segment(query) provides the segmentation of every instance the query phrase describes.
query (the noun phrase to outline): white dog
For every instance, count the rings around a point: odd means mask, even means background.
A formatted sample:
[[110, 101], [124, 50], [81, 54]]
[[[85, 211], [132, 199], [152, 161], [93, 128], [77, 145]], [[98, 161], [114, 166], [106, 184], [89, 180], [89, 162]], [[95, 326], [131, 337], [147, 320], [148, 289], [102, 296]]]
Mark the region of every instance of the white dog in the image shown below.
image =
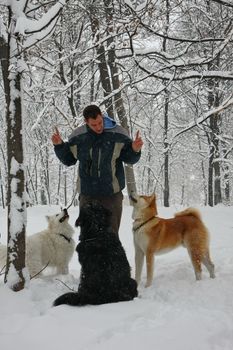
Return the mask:
[[[68, 266], [74, 252], [75, 247], [75, 243], [72, 237], [74, 233], [74, 229], [68, 224], [69, 216], [67, 210], [63, 209], [61, 213], [51, 216], [46, 216], [48, 223], [48, 228], [42, 231], [28, 237], [26, 241], [26, 263], [31, 277], [36, 276], [36, 277], [47, 267], [56, 267], [56, 274], [68, 274], [69, 270]], [[0, 271], [6, 263], [6, 246], [0, 244]]]

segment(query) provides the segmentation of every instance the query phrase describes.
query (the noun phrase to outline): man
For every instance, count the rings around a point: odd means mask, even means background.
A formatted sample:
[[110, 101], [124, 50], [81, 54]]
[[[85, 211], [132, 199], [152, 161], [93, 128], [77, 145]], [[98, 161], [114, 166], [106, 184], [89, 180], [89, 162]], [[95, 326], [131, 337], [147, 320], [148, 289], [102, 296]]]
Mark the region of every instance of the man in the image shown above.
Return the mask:
[[127, 134], [126, 130], [120, 126], [112, 119], [107, 116], [102, 114], [100, 108], [95, 105], [89, 105], [84, 109], [83, 113], [85, 124], [74, 130], [70, 136], [68, 142], [63, 142], [57, 127], [55, 132], [52, 136], [52, 141], [54, 145], [56, 155], [62, 163], [68, 166], [74, 165], [79, 160], [78, 191], [79, 193], [80, 207], [86, 203], [94, 199], [98, 200], [103, 206], [111, 210], [112, 214], [111, 221], [111, 229], [118, 235], [122, 211], [122, 201], [123, 199], [122, 190], [125, 186], [125, 177], [123, 163], [133, 164], [137, 162], [140, 158], [143, 142], [138, 131], [135, 140], [131, 140]]

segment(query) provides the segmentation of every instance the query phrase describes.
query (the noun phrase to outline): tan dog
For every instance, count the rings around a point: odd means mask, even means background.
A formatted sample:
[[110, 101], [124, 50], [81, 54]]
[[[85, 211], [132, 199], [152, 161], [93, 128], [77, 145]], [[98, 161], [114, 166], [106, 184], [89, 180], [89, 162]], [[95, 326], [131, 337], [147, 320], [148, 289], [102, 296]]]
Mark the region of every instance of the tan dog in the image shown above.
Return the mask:
[[158, 217], [155, 195], [147, 196], [139, 196], [134, 194], [130, 197], [134, 203], [133, 216], [133, 227], [135, 251], [136, 280], [139, 284], [140, 281], [144, 258], [146, 254], [147, 277], [146, 288], [152, 284], [153, 275], [154, 255], [168, 252], [177, 247], [182, 245], [187, 248], [189, 254], [191, 259], [197, 280], [201, 280], [201, 263], [204, 264], [209, 272], [211, 278], [215, 278], [214, 269], [214, 265], [211, 260], [209, 254], [209, 241], [207, 229], [203, 223], [200, 214], [197, 209], [189, 208], [183, 211], [176, 213], [174, 218], [166, 219]]

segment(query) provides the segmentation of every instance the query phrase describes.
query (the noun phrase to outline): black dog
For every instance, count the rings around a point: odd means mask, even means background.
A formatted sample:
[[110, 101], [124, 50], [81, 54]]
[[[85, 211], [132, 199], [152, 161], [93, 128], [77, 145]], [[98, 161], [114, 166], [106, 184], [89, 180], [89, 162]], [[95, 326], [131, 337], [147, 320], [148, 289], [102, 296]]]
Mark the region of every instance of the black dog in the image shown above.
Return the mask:
[[115, 233], [108, 231], [111, 212], [103, 207], [102, 205], [96, 202], [92, 202], [85, 205], [80, 211], [80, 215], [75, 224], [81, 226], [80, 242], [76, 248], [81, 266], [81, 270], [80, 283], [77, 292], [71, 293], [67, 293], [59, 297], [54, 301], [53, 306], [64, 304], [79, 306], [90, 304], [94, 305], [131, 300], [138, 295], [136, 281], [130, 277], [130, 267], [124, 249]]

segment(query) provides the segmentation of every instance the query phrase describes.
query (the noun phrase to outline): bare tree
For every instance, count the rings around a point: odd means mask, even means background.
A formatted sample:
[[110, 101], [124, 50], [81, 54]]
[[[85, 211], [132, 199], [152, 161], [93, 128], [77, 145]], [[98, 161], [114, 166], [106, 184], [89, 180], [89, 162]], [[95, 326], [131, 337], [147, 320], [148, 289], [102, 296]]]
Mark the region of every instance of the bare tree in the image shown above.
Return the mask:
[[[118, 117], [121, 125], [129, 132], [129, 127], [121, 91], [118, 67], [117, 68], [114, 37], [114, 22], [113, 17], [114, 11], [113, 2], [109, 0], [104, 0], [102, 5], [104, 12], [104, 21], [106, 28], [106, 42], [107, 50], [104, 44], [103, 38], [100, 34], [103, 29], [102, 24], [96, 14], [96, 7], [89, 7], [91, 24], [93, 35], [93, 39], [96, 45], [96, 49], [100, 79], [103, 90], [104, 103], [107, 111], [112, 117]], [[135, 192], [136, 190], [136, 185], [133, 166], [126, 164], [125, 168], [127, 187], [128, 193]]]
[[[27, 151], [30, 157], [27, 173], [28, 184], [31, 200], [39, 203], [63, 199], [69, 201], [69, 189], [75, 186], [73, 175], [58, 168], [49, 139], [52, 126], [57, 125], [63, 128], [65, 136], [82, 121], [82, 117], [80, 112], [87, 103], [95, 101], [106, 108], [109, 114], [120, 121], [124, 127], [128, 128], [131, 136], [135, 128], [140, 129], [145, 140], [141, 160], [134, 168], [139, 190], [151, 192], [154, 188], [158, 192], [161, 203], [168, 205], [176, 200], [186, 204], [195, 197], [206, 203], [208, 184], [213, 184], [211, 197], [214, 203], [222, 198], [214, 198], [218, 192], [223, 198], [232, 197], [232, 122], [230, 116], [233, 104], [232, 91], [232, 39], [233, 35], [232, 22], [232, 14], [233, 8], [230, 0], [183, 0], [161, 0], [157, 1], [135, 0], [129, 1], [113, 0], [89, 0], [78, 2], [70, 0], [63, 12], [62, 19], [50, 39], [39, 43], [28, 51], [27, 67], [38, 74], [29, 77], [31, 85], [27, 92], [27, 109], [34, 118], [38, 116], [38, 128], [31, 129], [31, 119], [27, 124]], [[215, 150], [219, 147], [210, 164], [209, 156]], [[136, 183], [127, 174], [128, 184]], [[208, 178], [208, 171], [212, 166], [213, 176]], [[30, 146], [36, 151], [30, 156]], [[28, 33], [21, 42], [24, 46]], [[2, 169], [2, 175], [4, 180], [6, 171]], [[215, 88], [210, 87], [213, 82]]]
[[[24, 132], [23, 93], [23, 73], [28, 70], [24, 60], [25, 51], [49, 35], [53, 30], [56, 24], [59, 15], [65, 3], [59, 1], [48, 10], [46, 14], [38, 19], [36, 13], [39, 7], [39, 13], [42, 8], [38, 3], [38, 7], [34, 7], [32, 1], [14, 0], [8, 3], [1, 1], [1, 5], [5, 5], [8, 13], [8, 20], [5, 26], [5, 33], [8, 33], [7, 39], [4, 43], [4, 48], [7, 52], [6, 58], [6, 63], [2, 66], [5, 86], [4, 84], [7, 106], [6, 114], [7, 126], [7, 145], [8, 167], [8, 194], [7, 198], [8, 212], [8, 250], [5, 280], [14, 291], [18, 291], [24, 288], [25, 282], [29, 279], [25, 269], [25, 255], [26, 251], [25, 242], [26, 218], [25, 187], [25, 167], [23, 139]], [[2, 36], [1, 40], [5, 40], [6, 35]]]

